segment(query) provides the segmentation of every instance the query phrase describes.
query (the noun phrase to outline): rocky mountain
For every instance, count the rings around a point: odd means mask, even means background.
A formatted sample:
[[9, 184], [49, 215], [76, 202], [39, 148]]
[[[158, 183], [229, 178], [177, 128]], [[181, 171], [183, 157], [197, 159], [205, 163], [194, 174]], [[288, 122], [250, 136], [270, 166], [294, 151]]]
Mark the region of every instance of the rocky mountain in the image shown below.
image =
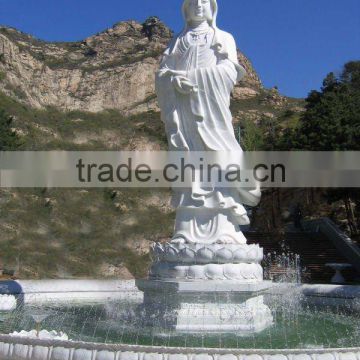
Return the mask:
[[[47, 43], [8, 27], [0, 27], [0, 107], [14, 118], [13, 129], [19, 136], [22, 150], [161, 150], [167, 147], [164, 127], [161, 121], [154, 91], [154, 74], [163, 51], [172, 36], [172, 31], [156, 18], [150, 18], [142, 24], [132, 21], [122, 22], [105, 31], [79, 42], [69, 43]], [[171, 236], [175, 212], [170, 206], [170, 190], [131, 189], [0, 189], [0, 268], [14, 270], [19, 278], [119, 277], [145, 276], [149, 262], [149, 247], [151, 242]], [[239, 59], [247, 71], [247, 76], [234, 90], [232, 105], [235, 132], [237, 136], [246, 124], [253, 124], [256, 128], [265, 124], [265, 131], [275, 125], [287, 127], [296, 121], [303, 108], [303, 101], [280, 95], [276, 88], [268, 90], [263, 87], [258, 75], [245, 55], [239, 52]], [[253, 139], [260, 135], [255, 131], [243, 145], [251, 150]]]
[[[13, 28], [0, 27], [0, 70], [2, 77], [0, 88], [4, 93], [32, 107], [39, 108], [54, 106], [63, 110], [77, 110], [99, 112], [108, 109], [116, 109], [125, 114], [133, 114], [157, 108], [154, 93], [154, 75], [161, 55], [172, 37], [172, 31], [156, 18], [150, 18], [143, 24], [132, 21], [122, 22], [105, 31], [79, 42], [65, 43], [49, 43], [38, 40]], [[261, 83], [250, 62], [243, 54], [239, 53], [240, 62], [246, 67], [248, 75], [236, 92], [239, 96], [254, 95], [261, 87]]]

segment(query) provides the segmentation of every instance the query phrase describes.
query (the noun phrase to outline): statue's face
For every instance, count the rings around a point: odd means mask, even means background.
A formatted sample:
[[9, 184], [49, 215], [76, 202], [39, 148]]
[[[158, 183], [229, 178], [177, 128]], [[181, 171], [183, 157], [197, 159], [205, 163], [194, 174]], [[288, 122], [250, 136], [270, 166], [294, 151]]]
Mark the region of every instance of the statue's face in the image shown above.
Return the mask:
[[212, 11], [211, 4], [210, 0], [189, 0], [189, 3], [187, 11], [188, 11], [188, 20], [191, 21], [196, 21], [211, 20], [212, 18]]

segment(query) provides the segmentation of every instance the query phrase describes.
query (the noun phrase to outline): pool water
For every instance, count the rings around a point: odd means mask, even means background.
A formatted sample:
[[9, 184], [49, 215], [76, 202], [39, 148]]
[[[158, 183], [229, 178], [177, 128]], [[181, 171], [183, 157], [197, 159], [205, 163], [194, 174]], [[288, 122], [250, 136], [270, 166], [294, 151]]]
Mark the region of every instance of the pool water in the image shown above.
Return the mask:
[[[282, 349], [315, 348], [354, 347], [360, 346], [360, 323], [359, 314], [352, 314], [326, 309], [313, 309], [305, 305], [293, 307], [283, 304], [279, 305], [276, 301], [271, 309], [274, 319], [273, 325], [261, 332], [256, 334], [246, 335], [234, 333], [228, 334], [180, 334], [170, 329], [163, 329], [157, 326], [150, 328], [143, 327], [139, 321], [139, 304], [131, 302], [109, 302], [102, 304], [90, 304], [84, 305], [72, 304], [37, 307], [31, 306], [22, 306], [12, 312], [0, 313], [0, 332], [5, 334], [22, 330], [28, 331], [37, 328], [60, 331], [65, 332], [71, 340], [112, 344], [122, 344], [181, 347], [231, 348], [252, 349]], [[42, 322], [37, 325], [36, 320]]]

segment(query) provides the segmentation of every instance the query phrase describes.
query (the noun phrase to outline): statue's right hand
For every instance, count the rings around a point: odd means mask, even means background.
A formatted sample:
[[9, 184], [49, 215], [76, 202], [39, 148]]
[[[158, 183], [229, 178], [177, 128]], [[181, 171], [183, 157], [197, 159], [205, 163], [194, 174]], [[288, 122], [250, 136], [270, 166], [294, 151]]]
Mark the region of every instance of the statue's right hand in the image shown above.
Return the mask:
[[166, 66], [162, 68], [158, 71], [158, 74], [160, 78], [170, 76], [185, 76], [187, 72], [178, 70], [172, 70]]
[[189, 79], [183, 76], [177, 76], [173, 77], [172, 81], [176, 90], [180, 93], [184, 95], [187, 95], [194, 92], [197, 92], [197, 88], [194, 84], [193, 85]]
[[173, 75], [173, 71], [167, 67], [165, 67], [161, 69], [157, 72], [159, 77], [162, 78], [162, 77], [171, 76]]

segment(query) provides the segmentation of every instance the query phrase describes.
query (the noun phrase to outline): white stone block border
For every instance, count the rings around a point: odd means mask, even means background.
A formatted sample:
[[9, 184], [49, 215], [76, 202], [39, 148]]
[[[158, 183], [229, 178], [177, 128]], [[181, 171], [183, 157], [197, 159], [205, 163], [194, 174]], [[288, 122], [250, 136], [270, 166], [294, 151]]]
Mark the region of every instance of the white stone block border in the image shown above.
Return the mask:
[[225, 349], [178, 348], [133, 346], [129, 345], [112, 345], [64, 341], [36, 340], [32, 339], [16, 338], [5, 335], [0, 335], [0, 360], [37, 360], [360, 360], [360, 347], [354, 348], [325, 349], [267, 350], [261, 349], [257, 350]]
[[11, 311], [16, 309], [17, 301], [16, 302], [16, 297], [13, 295], [0, 295], [0, 311]]

